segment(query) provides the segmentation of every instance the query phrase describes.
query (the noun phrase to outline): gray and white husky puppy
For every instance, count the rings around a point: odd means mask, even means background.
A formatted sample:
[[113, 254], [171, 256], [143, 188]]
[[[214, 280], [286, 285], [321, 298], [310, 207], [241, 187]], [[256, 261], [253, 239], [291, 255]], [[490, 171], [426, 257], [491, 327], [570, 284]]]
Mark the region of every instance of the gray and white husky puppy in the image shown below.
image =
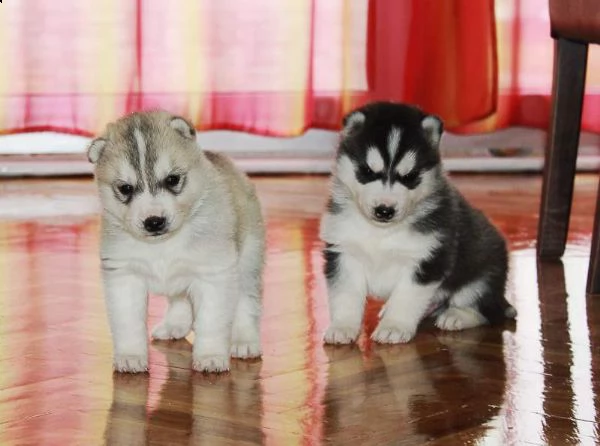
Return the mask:
[[459, 330], [516, 317], [516, 311], [505, 299], [508, 264], [506, 241], [483, 213], [471, 207], [443, 173], [439, 149], [443, 128], [441, 120], [409, 105], [377, 101], [355, 110], [345, 117], [332, 180], [328, 207], [321, 220], [320, 238], [325, 242], [324, 255], [331, 322], [324, 339], [326, 343], [343, 344], [354, 342], [359, 335], [367, 294], [385, 300], [378, 325], [372, 335], [374, 341], [382, 343], [402, 343], [413, 339], [420, 321], [432, 315], [438, 328], [446, 330]]
[[114, 348], [114, 370], [121, 372], [142, 372], [148, 369], [147, 308], [148, 292], [168, 297], [168, 308], [163, 320], [151, 331], [154, 339], [180, 339], [194, 329], [193, 369], [205, 372], [222, 372], [229, 369], [230, 355], [240, 358], [261, 356], [259, 321], [261, 312], [262, 277], [265, 245], [265, 230], [259, 202], [252, 184], [225, 156], [200, 149], [193, 126], [183, 118], [162, 111], [131, 114], [108, 125], [103, 135], [93, 140], [88, 149], [89, 160], [93, 163], [102, 206], [101, 257], [103, 283]]

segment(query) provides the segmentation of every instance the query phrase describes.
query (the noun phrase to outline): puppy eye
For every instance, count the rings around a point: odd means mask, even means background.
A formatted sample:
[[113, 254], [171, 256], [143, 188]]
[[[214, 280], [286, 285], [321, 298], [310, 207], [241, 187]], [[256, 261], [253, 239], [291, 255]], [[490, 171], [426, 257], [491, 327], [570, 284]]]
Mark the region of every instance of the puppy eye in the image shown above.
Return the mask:
[[375, 174], [371, 168], [368, 165], [364, 164], [366, 165], [361, 165], [359, 168], [359, 174], [363, 176], [364, 177], [373, 177]]
[[360, 183], [364, 184], [372, 182], [377, 180], [381, 175], [373, 171], [369, 166], [365, 164], [358, 165], [357, 174], [357, 178]]
[[400, 182], [405, 186], [410, 189], [414, 188], [419, 184], [420, 180], [419, 172], [418, 170], [414, 170], [414, 171], [400, 177]]
[[119, 185], [118, 188], [119, 191], [123, 196], [128, 197], [132, 195], [134, 190], [133, 186], [129, 184], [121, 184], [123, 185]]
[[367, 174], [372, 174], [373, 172], [371, 168], [367, 165], [362, 165], [361, 167], [362, 173]]
[[180, 183], [181, 179], [180, 175], [173, 174], [168, 176], [165, 180], [165, 185], [170, 188], [176, 187], [179, 183]]

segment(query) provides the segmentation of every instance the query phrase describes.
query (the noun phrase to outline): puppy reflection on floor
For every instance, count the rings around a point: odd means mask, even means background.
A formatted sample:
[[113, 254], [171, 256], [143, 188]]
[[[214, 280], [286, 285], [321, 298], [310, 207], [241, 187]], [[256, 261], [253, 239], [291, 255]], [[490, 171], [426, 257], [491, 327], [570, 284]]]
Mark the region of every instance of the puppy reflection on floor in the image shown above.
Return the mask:
[[401, 439], [408, 444], [417, 444], [451, 435], [467, 444], [474, 443], [486, 434], [486, 425], [499, 413], [504, 401], [506, 377], [504, 360], [498, 350], [503, 341], [502, 330], [475, 329], [459, 334], [443, 332], [427, 334], [429, 341], [396, 346], [373, 346], [370, 352], [355, 346], [327, 346], [326, 351], [330, 359], [329, 378], [324, 401], [327, 421], [324, 425], [325, 439], [334, 444], [352, 444], [357, 441], [364, 445], [390, 444]]
[[[507, 333], [500, 330], [475, 329], [471, 332], [461, 334], [459, 338], [456, 334], [443, 334], [438, 336], [435, 344], [436, 354], [431, 354], [426, 346], [418, 346], [421, 365], [432, 388], [430, 393], [412, 395], [409, 402], [410, 418], [415, 421], [415, 432], [430, 437], [442, 438], [453, 433], [456, 439], [460, 438], [464, 444], [474, 444], [488, 432], [487, 424], [499, 413], [503, 405], [506, 388], [506, 368], [500, 347]], [[389, 375], [391, 369], [386, 367]]]
[[[186, 339], [167, 343], [156, 343], [151, 355], [163, 356], [163, 358], [151, 358], [157, 373], [149, 374], [113, 374], [113, 400], [107, 420], [105, 435], [106, 444], [146, 445], [151, 444], [220, 444], [238, 437], [253, 443], [261, 443], [263, 434], [260, 429], [261, 403], [260, 388], [258, 377], [261, 366], [260, 362], [233, 361], [231, 365], [231, 377], [195, 374], [189, 366], [192, 346]], [[211, 414], [230, 414], [229, 418], [212, 417]]]

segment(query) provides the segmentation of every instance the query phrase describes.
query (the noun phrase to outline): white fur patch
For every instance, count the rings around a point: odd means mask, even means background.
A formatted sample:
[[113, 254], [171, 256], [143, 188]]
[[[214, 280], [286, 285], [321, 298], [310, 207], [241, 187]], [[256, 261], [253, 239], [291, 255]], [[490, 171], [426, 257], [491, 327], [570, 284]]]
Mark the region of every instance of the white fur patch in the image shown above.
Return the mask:
[[376, 147], [370, 147], [367, 152], [367, 164], [372, 171], [376, 173], [382, 172], [384, 168], [384, 161], [379, 151]]
[[402, 133], [400, 128], [396, 127], [393, 127], [388, 135], [388, 151], [390, 155], [390, 159], [393, 160], [397, 152], [400, 142]]
[[168, 153], [165, 151], [160, 151], [157, 158], [156, 162], [154, 166], [154, 177], [157, 179], [163, 179], [172, 172], [174, 166], [172, 163]]
[[441, 314], [437, 318], [435, 323], [437, 327], [443, 330], [456, 331], [476, 327], [487, 323], [486, 319], [476, 310], [470, 307], [460, 308], [451, 306]]
[[380, 181], [375, 181], [361, 186], [358, 193], [359, 197], [358, 200], [365, 215], [371, 216], [374, 208], [378, 206], [383, 205], [395, 208], [399, 216], [403, 213], [403, 209], [407, 203], [408, 197], [408, 193], [407, 189], [397, 183], [392, 185], [384, 184]]
[[145, 166], [146, 144], [143, 133], [142, 134], [141, 130], [136, 128], [133, 132], [137, 147], [140, 159], [140, 164], [141, 166]]
[[91, 163], [97, 163], [107, 142], [104, 138], [95, 138], [90, 144], [87, 151], [88, 159]]
[[344, 155], [338, 161], [336, 167], [336, 174], [337, 178], [351, 190], [355, 191], [358, 183], [356, 179], [354, 165], [348, 157]]
[[479, 279], [468, 284], [464, 286], [452, 295], [450, 302], [452, 306], [461, 307], [470, 307], [487, 291], [488, 285], [485, 279]]
[[136, 184], [138, 181], [138, 174], [130, 162], [123, 156], [118, 159], [118, 163], [116, 165], [117, 176], [120, 181], [130, 184]]
[[348, 116], [344, 127], [341, 133], [345, 136], [351, 133], [352, 130], [356, 127], [363, 124], [365, 122], [366, 116], [361, 112], [355, 112]]
[[416, 152], [412, 151], [408, 151], [397, 165], [396, 170], [400, 176], [404, 176], [409, 174], [416, 166]]
[[428, 138], [433, 145], [437, 146], [441, 138], [442, 125], [439, 119], [434, 116], [428, 116], [423, 119], [421, 124]]
[[171, 121], [169, 125], [187, 139], [193, 140], [195, 136], [195, 131], [190, 126], [187, 121], [179, 117], [174, 117]]

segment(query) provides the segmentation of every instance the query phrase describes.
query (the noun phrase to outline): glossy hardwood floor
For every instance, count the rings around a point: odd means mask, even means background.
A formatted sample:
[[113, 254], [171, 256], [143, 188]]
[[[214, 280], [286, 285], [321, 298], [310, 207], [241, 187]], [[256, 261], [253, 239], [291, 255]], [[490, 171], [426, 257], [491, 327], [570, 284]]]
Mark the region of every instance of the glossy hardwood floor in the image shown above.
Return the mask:
[[[570, 242], [562, 263], [537, 264], [534, 253], [540, 185], [539, 176], [456, 176], [455, 181], [476, 206], [483, 208], [508, 237], [513, 252], [509, 296], [519, 310], [518, 321], [501, 328], [481, 328], [458, 333], [442, 333], [426, 323], [411, 344], [395, 346], [373, 345], [364, 334], [356, 347], [323, 347], [321, 340], [328, 318], [317, 222], [327, 196], [325, 177], [289, 177], [255, 178], [268, 220], [269, 249], [262, 334], [265, 354], [262, 361], [234, 361], [230, 375], [206, 376], [191, 372], [191, 339], [179, 342], [153, 343], [150, 352], [150, 374], [136, 376], [111, 373], [111, 347], [99, 280], [97, 200], [91, 180], [9, 181], [0, 182], [0, 445], [191, 444], [345, 445], [430, 444], [450, 445], [591, 444], [599, 442], [600, 390], [600, 301], [584, 294], [597, 176], [578, 176]], [[150, 325], [158, 321], [165, 306], [162, 298], [151, 299]], [[379, 306], [370, 301], [365, 326], [366, 333], [373, 331]]]

